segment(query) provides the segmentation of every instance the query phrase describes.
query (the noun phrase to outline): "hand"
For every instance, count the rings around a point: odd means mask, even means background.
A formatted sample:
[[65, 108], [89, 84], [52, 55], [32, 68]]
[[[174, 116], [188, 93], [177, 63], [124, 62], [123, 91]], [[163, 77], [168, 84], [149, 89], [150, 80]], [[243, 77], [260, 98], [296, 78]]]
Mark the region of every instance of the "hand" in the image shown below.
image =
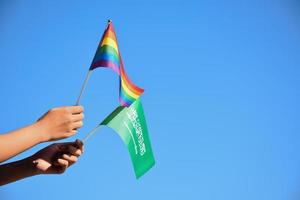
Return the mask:
[[83, 143], [79, 140], [74, 141], [76, 142], [60, 143], [52, 144], [45, 148], [37, 152], [37, 153], [30, 157], [17, 161], [0, 165], [0, 186], [17, 181], [22, 179], [40, 174], [59, 174], [63, 173], [66, 169], [77, 161], [78, 157], [82, 154], [83, 150]]
[[74, 141], [76, 142], [58, 143], [57, 143], [50, 145], [43, 149], [37, 152], [37, 153], [30, 157], [30, 159], [33, 163], [37, 174], [59, 174], [63, 173], [66, 169], [72, 165], [77, 161], [79, 156], [82, 154], [83, 150], [83, 143], [79, 140]]
[[54, 108], [50, 110], [46, 113], [39, 119], [38, 120], [35, 125], [38, 127], [42, 135], [41, 136], [41, 141], [43, 142], [48, 141], [52, 141], [61, 139], [69, 137], [75, 134], [76, 134], [78, 128], [81, 128], [83, 125], [83, 121], [82, 121], [84, 117], [83, 112], [83, 107], [81, 106], [65, 106], [67, 107], [62, 107]]

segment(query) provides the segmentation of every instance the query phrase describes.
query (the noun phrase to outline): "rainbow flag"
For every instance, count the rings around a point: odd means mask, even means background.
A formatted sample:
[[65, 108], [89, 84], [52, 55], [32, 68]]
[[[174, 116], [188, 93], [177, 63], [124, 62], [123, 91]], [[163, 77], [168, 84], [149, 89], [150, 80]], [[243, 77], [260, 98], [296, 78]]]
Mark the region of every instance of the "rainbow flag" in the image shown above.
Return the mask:
[[135, 100], [139, 98], [144, 91], [142, 88], [140, 88], [131, 82], [125, 71], [121, 57], [115, 32], [111, 21], [109, 20], [108, 24], [104, 32], [100, 43], [98, 47], [95, 55], [89, 70], [92, 70], [99, 67], [105, 67], [110, 68], [116, 72], [120, 76], [119, 95], [119, 100], [121, 105], [124, 106], [129, 107]]

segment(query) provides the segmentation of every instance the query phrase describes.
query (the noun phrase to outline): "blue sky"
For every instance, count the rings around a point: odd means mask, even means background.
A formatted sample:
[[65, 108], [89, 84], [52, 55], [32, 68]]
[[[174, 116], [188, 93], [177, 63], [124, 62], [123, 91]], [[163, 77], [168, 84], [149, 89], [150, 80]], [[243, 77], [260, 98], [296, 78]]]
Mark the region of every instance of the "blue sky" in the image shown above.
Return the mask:
[[[1, 187], [0, 198], [9, 200], [30, 199], [46, 200], [51, 199], [185, 199], [236, 200], [275, 200], [298, 199], [300, 195], [300, 125], [299, 121], [300, 105], [300, 68], [300, 4], [297, 0], [199, 1], [194, 0], [176, 1], [162, 0], [146, 1], [15, 1], [1, 0], [0, 5], [0, 77], [1, 97], [0, 134], [32, 123], [47, 110], [57, 106], [74, 104], [108, 18], [113, 20], [126, 70], [132, 80], [146, 90], [142, 99], [157, 165], [140, 179], [136, 181], [128, 153], [120, 138], [109, 128], [100, 129], [85, 145], [86, 151], [77, 164], [60, 176], [38, 176]], [[118, 78], [112, 70], [98, 68], [93, 74], [82, 100], [85, 110], [85, 125], [74, 138], [65, 139], [69, 141], [81, 138], [118, 105]], [[47, 144], [41, 144], [11, 160], [17, 160], [32, 154]]]

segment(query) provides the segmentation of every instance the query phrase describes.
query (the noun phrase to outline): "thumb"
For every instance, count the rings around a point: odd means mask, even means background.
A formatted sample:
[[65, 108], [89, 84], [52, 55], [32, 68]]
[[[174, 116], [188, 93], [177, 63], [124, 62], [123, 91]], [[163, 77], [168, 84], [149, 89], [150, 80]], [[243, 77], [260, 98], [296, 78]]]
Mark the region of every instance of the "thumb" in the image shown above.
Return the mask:
[[82, 149], [83, 145], [84, 145], [82, 141], [78, 139], [75, 140], [75, 144], [78, 148]]
[[42, 159], [36, 159], [38, 160], [34, 160], [33, 163], [35, 164], [36, 168], [42, 171], [46, 171], [50, 166], [51, 168], [51, 164], [48, 162]]

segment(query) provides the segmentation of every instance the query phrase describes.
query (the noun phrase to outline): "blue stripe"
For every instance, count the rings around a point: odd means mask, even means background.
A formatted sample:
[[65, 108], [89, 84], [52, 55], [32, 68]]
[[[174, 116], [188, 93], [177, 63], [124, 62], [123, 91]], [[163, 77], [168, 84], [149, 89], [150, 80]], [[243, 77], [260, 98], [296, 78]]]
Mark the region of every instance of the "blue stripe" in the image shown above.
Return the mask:
[[95, 62], [97, 62], [101, 60], [110, 61], [117, 65], [119, 68], [120, 66], [119, 59], [116, 59], [114, 55], [107, 52], [99, 53], [97, 52], [93, 60], [93, 64]]
[[128, 106], [132, 104], [133, 102], [133, 101], [127, 98], [123, 92], [121, 92], [120, 91], [119, 96], [122, 100], [128, 104]]

